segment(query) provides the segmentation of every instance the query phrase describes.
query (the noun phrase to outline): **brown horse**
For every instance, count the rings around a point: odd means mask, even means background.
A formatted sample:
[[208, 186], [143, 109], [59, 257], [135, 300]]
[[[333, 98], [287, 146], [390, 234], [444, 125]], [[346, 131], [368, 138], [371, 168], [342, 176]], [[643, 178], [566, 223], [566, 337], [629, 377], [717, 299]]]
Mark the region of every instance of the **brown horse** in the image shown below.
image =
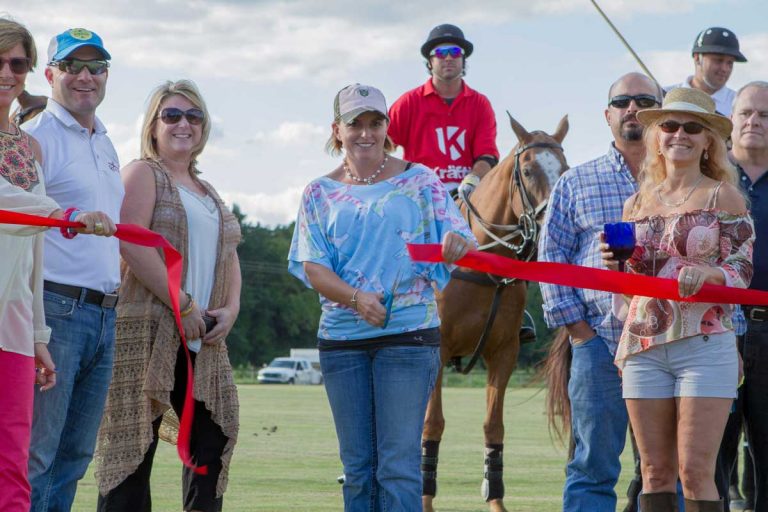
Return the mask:
[[[521, 281], [506, 280], [484, 274], [460, 271], [438, 297], [438, 307], [441, 320], [441, 360], [444, 366], [449, 360], [472, 354], [482, 336], [485, 340], [481, 353], [487, 369], [486, 401], [487, 409], [484, 425], [486, 452], [482, 493], [492, 511], [505, 511], [503, 503], [502, 456], [504, 435], [503, 404], [507, 383], [517, 363], [520, 344], [519, 333], [525, 306], [527, 284]], [[482, 249], [508, 257], [530, 260], [535, 257], [538, 224], [551, 190], [560, 174], [568, 168], [561, 145], [568, 130], [567, 116], [562, 118], [553, 136], [540, 131], [529, 132], [510, 116], [510, 124], [519, 141], [509, 155], [484, 177], [469, 198], [461, 198], [460, 207]], [[423, 503], [425, 512], [433, 512], [432, 502], [436, 492], [437, 453], [446, 422], [442, 410], [441, 387], [442, 370], [427, 409], [422, 440], [422, 471], [424, 482]], [[495, 322], [488, 322], [489, 312], [494, 307], [498, 316]], [[486, 323], [493, 324], [483, 336]]]

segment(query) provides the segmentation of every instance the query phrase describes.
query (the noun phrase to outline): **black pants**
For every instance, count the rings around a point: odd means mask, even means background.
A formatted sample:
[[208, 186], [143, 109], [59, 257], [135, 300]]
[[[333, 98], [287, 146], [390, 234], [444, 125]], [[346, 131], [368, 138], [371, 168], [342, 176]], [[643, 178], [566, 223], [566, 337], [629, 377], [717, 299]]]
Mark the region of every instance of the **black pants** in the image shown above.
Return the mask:
[[[182, 477], [183, 507], [185, 511], [196, 510], [207, 512], [221, 512], [223, 498], [216, 498], [216, 485], [221, 469], [221, 457], [228, 438], [223, 433], [218, 425], [214, 423], [204, 403], [196, 400], [194, 404], [194, 418], [191, 434], [190, 453], [195, 464], [208, 466], [208, 475], [199, 475], [184, 466]], [[158, 432], [162, 417], [153, 422], [153, 430], [154, 438], [145, 455], [144, 459], [135, 471], [105, 496], [98, 496], [97, 512], [152, 512], [150, 485], [150, 479], [152, 464], [158, 441]], [[181, 418], [186, 387], [187, 369], [183, 346], [178, 351], [174, 375], [175, 379], [174, 388], [170, 396], [172, 406], [177, 415]], [[191, 353], [194, 365], [195, 353]]]
[[762, 322], [747, 320], [747, 332], [744, 337], [743, 357], [744, 361], [745, 382], [743, 386], [743, 412], [746, 438], [749, 444], [754, 465], [755, 477], [755, 512], [768, 512], [768, 322]]

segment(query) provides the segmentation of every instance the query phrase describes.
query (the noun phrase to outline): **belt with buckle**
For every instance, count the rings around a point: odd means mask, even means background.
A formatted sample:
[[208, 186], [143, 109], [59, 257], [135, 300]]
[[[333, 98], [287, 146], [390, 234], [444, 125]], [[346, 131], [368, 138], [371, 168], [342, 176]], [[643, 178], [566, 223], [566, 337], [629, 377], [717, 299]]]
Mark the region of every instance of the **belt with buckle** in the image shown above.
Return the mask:
[[768, 321], [768, 308], [760, 306], [743, 306], [746, 318], [750, 320], [759, 322]]
[[105, 308], [112, 309], [116, 307], [118, 300], [118, 295], [115, 293], [103, 293], [95, 290], [68, 285], [56, 283], [49, 281], [44, 281], [44, 290], [74, 299], [79, 300], [84, 291], [85, 295], [84, 302]]

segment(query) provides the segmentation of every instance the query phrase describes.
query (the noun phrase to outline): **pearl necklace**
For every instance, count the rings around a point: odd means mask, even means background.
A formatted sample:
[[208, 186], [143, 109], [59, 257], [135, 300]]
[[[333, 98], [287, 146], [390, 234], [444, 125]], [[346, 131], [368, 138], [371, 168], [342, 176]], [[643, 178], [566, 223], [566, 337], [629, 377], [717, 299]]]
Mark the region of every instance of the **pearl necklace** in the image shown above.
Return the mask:
[[658, 200], [660, 203], [668, 207], [675, 208], [680, 206], [684, 204], [691, 196], [694, 191], [702, 181], [704, 179], [705, 175], [702, 173], [698, 179], [688, 191], [684, 198], [675, 203], [669, 203], [664, 200], [661, 195], [661, 184], [656, 188], [656, 192]]
[[343, 162], [343, 168], [349, 178], [354, 181], [358, 183], [364, 183], [368, 185], [373, 185], [376, 178], [381, 174], [384, 169], [385, 165], [388, 160], [388, 156], [385, 155], [384, 159], [379, 168], [370, 176], [365, 178], [361, 178], [354, 175], [351, 171], [349, 167], [346, 158]]

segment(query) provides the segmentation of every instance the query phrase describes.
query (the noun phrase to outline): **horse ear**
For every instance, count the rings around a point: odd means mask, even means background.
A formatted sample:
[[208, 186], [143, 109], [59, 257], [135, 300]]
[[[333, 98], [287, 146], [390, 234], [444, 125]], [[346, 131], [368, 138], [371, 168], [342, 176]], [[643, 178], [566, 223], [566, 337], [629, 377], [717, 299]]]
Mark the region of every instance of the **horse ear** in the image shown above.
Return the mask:
[[509, 118], [511, 127], [516, 135], [519, 142], [525, 144], [530, 140], [531, 136], [529, 132], [518, 122], [513, 118], [511, 114], [507, 110], [507, 114]]
[[553, 137], [558, 143], [562, 143], [569, 129], [568, 115], [566, 114], [560, 121], [553, 136]]

